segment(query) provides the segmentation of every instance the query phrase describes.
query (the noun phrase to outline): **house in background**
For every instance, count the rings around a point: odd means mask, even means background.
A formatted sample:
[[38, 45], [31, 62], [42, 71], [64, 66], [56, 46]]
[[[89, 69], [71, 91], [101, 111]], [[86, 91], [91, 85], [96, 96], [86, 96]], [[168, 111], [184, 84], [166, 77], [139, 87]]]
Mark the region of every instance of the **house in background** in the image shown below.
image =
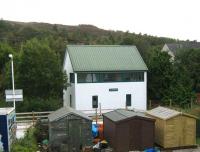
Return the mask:
[[185, 42], [170, 43], [166, 43], [163, 47], [161, 51], [165, 52], [169, 52], [168, 53], [172, 58], [173, 61], [174, 59], [174, 58], [178, 50], [183, 49], [193, 49], [200, 48], [200, 42], [194, 42], [196, 41], [191, 42], [187, 42], [187, 41]]
[[70, 85], [64, 92], [63, 99], [64, 97], [64, 106], [69, 106], [75, 109], [80, 110], [93, 110], [96, 102], [101, 103], [101, 107], [102, 111], [128, 107], [132, 109], [146, 110], [147, 102], [147, 67], [142, 58], [140, 54], [135, 46], [106, 45], [68, 45], [66, 50], [64, 62], [64, 67], [63, 67], [67, 74]]

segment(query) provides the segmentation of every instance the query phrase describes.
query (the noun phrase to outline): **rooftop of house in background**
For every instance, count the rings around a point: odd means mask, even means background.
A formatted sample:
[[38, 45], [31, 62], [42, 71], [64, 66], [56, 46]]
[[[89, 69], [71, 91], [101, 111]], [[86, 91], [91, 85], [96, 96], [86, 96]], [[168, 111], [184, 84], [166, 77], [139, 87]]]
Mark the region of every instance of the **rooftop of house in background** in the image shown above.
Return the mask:
[[79, 72], [94, 71], [122, 71], [141, 70], [148, 70], [146, 65], [143, 60], [139, 52], [136, 47], [137, 46], [106, 45], [67, 45], [67, 50], [72, 63], [73, 70], [76, 72], [79, 71]]
[[166, 43], [166, 44], [169, 49], [170, 50], [174, 53], [178, 52], [177, 51], [177, 50], [182, 49], [190, 49], [194, 48], [192, 49], [200, 48], [200, 42], [192, 41], [188, 41], [190, 42], [185, 41], [185, 42], [170, 43]]

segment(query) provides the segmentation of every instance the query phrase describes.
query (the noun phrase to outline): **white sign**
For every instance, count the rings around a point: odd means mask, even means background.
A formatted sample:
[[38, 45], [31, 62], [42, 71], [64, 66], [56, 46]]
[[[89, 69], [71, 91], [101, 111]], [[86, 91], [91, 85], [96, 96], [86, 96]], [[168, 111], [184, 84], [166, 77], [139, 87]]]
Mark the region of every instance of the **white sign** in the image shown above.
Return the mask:
[[6, 100], [8, 102], [13, 102], [13, 101], [15, 97], [15, 101], [23, 101], [23, 90], [21, 89], [15, 89], [15, 95], [13, 95], [13, 90], [5, 90]]

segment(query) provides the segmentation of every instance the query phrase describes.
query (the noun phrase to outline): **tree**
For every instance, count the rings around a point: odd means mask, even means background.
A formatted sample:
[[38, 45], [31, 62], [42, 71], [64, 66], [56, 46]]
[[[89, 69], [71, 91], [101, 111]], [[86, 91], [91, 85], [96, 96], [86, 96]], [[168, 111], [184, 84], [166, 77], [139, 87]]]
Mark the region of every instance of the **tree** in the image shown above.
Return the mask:
[[172, 82], [169, 88], [165, 94], [164, 95], [162, 100], [165, 102], [169, 104], [170, 101], [170, 99], [172, 104], [175, 104], [183, 107], [186, 106], [192, 102], [190, 101], [194, 101], [195, 99], [195, 95], [192, 89], [193, 84], [188, 72], [184, 67], [183, 65], [177, 64], [175, 62], [174, 67], [174, 69]]
[[153, 49], [151, 52], [147, 62], [148, 68], [149, 69], [148, 74], [148, 94], [150, 99], [154, 99], [161, 100], [171, 85], [173, 77], [173, 64], [169, 61], [170, 57], [166, 52], [162, 52], [158, 49]]
[[65, 76], [63, 72], [62, 73], [62, 69], [59, 57], [56, 54], [49, 46], [48, 42], [43, 40], [39, 41], [38, 39], [33, 39], [29, 41], [27, 41], [27, 42], [23, 47], [21, 52], [19, 65], [18, 70], [18, 84], [24, 91], [24, 95], [30, 97], [35, 97], [48, 98], [53, 96], [60, 97], [62, 96], [63, 89], [65, 86]]
[[6, 71], [5, 69], [6, 65], [10, 59], [9, 59], [8, 55], [11, 53], [13, 53], [13, 49], [10, 47], [8, 43], [4, 42], [0, 42], [0, 92], [0, 96], [4, 95], [2, 94], [1, 93], [5, 93], [4, 92], [6, 85]]
[[162, 52], [158, 49], [153, 49], [151, 52], [147, 63], [148, 63], [149, 72], [148, 77], [148, 88], [149, 98], [152, 99], [156, 99], [162, 101], [162, 103], [168, 104], [169, 106], [170, 102], [173, 104], [175, 104], [180, 106], [184, 106], [188, 104], [193, 100], [196, 98], [192, 89], [193, 84], [189, 73], [187, 69], [184, 65], [177, 61], [173, 62], [170, 60], [170, 56], [165, 52]]
[[193, 89], [197, 92], [200, 92], [200, 49], [182, 49], [178, 51], [176, 56], [175, 59], [176, 63], [183, 66], [188, 73], [189, 77], [191, 78], [193, 82], [193, 87], [192, 85]]

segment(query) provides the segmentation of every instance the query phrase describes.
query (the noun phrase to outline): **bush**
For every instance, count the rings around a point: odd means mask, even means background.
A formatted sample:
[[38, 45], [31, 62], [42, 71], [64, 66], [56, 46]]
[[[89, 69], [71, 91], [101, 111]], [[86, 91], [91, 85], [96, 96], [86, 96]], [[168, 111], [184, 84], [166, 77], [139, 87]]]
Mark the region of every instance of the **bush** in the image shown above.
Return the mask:
[[37, 143], [36, 139], [34, 135], [35, 129], [33, 128], [29, 128], [26, 133], [24, 138], [16, 140], [12, 146], [11, 149], [12, 152], [36, 152], [38, 150]]

